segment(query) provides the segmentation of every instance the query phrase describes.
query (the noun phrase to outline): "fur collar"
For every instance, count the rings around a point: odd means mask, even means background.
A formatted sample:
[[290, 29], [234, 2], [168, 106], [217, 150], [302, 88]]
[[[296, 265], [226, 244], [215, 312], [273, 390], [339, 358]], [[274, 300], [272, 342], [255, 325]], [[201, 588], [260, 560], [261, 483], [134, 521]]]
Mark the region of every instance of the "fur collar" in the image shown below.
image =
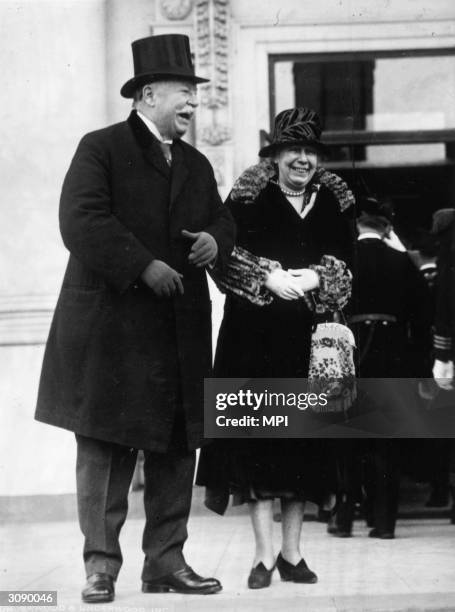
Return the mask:
[[[246, 204], [252, 203], [268, 183], [276, 174], [273, 164], [268, 160], [264, 160], [255, 165], [250, 167], [245, 170], [235, 183], [231, 192], [231, 199], [234, 201], [240, 201]], [[314, 183], [318, 183], [324, 186], [332, 192], [338, 202], [342, 212], [355, 204], [355, 199], [353, 194], [344, 180], [337, 175], [321, 167], [315, 173]]]

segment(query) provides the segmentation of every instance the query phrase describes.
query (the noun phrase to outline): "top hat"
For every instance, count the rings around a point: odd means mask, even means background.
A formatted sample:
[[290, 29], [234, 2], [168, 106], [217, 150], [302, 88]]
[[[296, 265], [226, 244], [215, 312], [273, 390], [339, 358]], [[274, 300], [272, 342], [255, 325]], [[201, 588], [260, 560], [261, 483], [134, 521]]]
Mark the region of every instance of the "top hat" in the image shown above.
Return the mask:
[[393, 203], [387, 199], [383, 201], [371, 196], [364, 196], [357, 199], [357, 212], [360, 221], [368, 217], [374, 217], [378, 220], [382, 221], [386, 224], [393, 223], [395, 213], [394, 210]]
[[319, 117], [315, 111], [304, 107], [298, 107], [280, 112], [275, 118], [274, 131], [270, 144], [262, 148], [259, 152], [259, 157], [270, 157], [274, 155], [279, 148], [294, 145], [309, 145], [321, 152], [325, 151], [326, 147], [320, 140], [321, 133], [322, 129]]
[[164, 34], [166, 35], [151, 36], [134, 41], [132, 45], [134, 68], [134, 77], [127, 81], [121, 89], [121, 95], [126, 98], [132, 98], [136, 89], [147, 82], [166, 79], [183, 79], [195, 83], [203, 83], [209, 80], [195, 75], [191, 56], [189, 39], [186, 35], [176, 34]]

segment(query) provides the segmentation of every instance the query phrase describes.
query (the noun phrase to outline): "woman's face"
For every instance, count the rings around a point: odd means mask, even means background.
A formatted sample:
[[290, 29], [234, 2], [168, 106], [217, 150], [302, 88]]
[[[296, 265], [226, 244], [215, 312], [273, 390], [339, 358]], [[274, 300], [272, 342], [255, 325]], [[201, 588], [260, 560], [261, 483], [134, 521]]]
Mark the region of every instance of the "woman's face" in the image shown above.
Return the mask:
[[291, 190], [298, 191], [303, 189], [311, 180], [318, 166], [318, 153], [313, 147], [306, 145], [296, 145], [283, 148], [278, 151], [274, 158], [279, 170], [279, 180], [283, 186]]

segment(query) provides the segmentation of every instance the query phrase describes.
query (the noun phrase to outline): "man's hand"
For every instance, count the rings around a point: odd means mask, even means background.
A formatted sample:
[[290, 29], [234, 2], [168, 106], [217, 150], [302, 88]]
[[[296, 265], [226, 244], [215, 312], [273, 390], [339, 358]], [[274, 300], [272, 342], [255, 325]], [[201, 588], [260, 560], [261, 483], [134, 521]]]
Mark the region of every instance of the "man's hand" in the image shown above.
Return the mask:
[[388, 245], [390, 247], [400, 252], [406, 252], [406, 248], [401, 241], [397, 235], [392, 229], [384, 238], [384, 243]]
[[265, 283], [265, 287], [282, 299], [287, 300], [294, 300], [303, 296], [303, 291], [299, 286], [294, 277], [286, 271], [281, 269], [276, 269], [269, 273]]
[[176, 292], [183, 295], [184, 291], [182, 281], [183, 275], [179, 273], [164, 262], [156, 259], [151, 262], [144, 271], [141, 276], [141, 278], [145, 284], [149, 287], [160, 297], [169, 297], [175, 294]]
[[433, 370], [433, 376], [437, 384], [440, 388], [445, 390], [449, 390], [453, 389], [454, 366], [453, 361], [444, 362], [436, 359], [434, 363]]
[[301, 269], [289, 269], [288, 271], [291, 276], [293, 276], [298, 285], [303, 292], [311, 291], [319, 287], [319, 277], [317, 273], [313, 270], [308, 268], [303, 268]]
[[218, 254], [218, 246], [216, 240], [208, 233], [203, 231], [194, 233], [186, 230], [182, 230], [182, 235], [187, 238], [194, 241], [188, 260], [197, 267], [202, 267], [206, 266], [214, 261]]

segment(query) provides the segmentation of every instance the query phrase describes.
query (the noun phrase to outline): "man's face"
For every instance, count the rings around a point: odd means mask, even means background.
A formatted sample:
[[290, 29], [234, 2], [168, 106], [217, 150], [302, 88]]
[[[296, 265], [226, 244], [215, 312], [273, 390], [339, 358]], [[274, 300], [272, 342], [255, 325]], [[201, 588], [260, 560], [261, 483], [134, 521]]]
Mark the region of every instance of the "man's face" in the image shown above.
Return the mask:
[[152, 84], [145, 88], [144, 95], [145, 101], [150, 110], [150, 118], [154, 122], [163, 138], [168, 139], [180, 138], [184, 135], [188, 128], [198, 103], [197, 98], [197, 90], [196, 85], [189, 81], [179, 80], [174, 81], [160, 81]]

